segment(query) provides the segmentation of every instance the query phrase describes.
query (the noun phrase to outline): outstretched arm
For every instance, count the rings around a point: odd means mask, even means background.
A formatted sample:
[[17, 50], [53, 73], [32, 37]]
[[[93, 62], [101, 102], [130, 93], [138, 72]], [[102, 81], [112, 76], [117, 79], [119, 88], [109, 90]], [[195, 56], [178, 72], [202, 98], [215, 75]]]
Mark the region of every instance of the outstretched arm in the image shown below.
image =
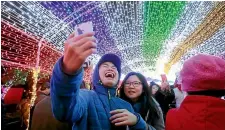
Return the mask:
[[77, 36], [76, 37], [74, 33], [70, 35], [66, 41], [65, 40], [64, 56], [57, 61], [54, 68], [51, 81], [51, 93], [52, 107], [54, 115], [58, 120], [64, 121], [75, 122], [79, 120], [81, 118], [85, 111], [87, 107], [88, 100], [88, 96], [82, 91], [80, 91], [80, 87], [83, 77], [83, 72], [82, 65], [88, 56], [95, 52], [96, 50], [96, 40], [93, 36], [95, 35], [92, 31], [91, 33], [87, 33]]
[[79, 93], [80, 89], [79, 88], [82, 81], [83, 75], [83, 70], [81, 69], [77, 71], [74, 75], [69, 75], [65, 74], [62, 70], [62, 63], [63, 57], [57, 61], [57, 62], [54, 68], [51, 81], [51, 93], [52, 107], [55, 118], [61, 121], [75, 122], [81, 118], [84, 112], [86, 105], [85, 106], [86, 99], [82, 97]]

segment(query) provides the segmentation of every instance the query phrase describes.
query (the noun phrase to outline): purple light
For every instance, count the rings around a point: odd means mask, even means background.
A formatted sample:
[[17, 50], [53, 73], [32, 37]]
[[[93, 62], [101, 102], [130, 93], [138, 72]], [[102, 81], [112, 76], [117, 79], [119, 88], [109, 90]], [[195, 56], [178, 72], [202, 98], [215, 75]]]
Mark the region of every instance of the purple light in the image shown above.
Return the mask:
[[96, 32], [95, 36], [97, 39], [97, 50], [99, 55], [102, 55], [109, 52], [117, 52], [118, 56], [122, 57], [121, 54], [117, 48], [113, 39], [110, 35], [109, 28], [107, 27], [105, 19], [103, 14], [101, 8], [97, 7], [103, 2], [92, 2], [84, 1], [86, 2], [81, 1], [71, 2], [59, 2], [53, 1], [55, 2], [40, 2], [40, 4], [44, 7], [49, 10], [60, 19], [62, 20], [68, 16], [72, 14], [73, 17], [69, 17], [69, 18], [65, 20], [65, 23], [68, 23], [72, 21], [73, 22], [69, 24], [73, 29], [76, 24], [83, 23], [83, 22], [92, 21], [94, 28], [95, 34]]

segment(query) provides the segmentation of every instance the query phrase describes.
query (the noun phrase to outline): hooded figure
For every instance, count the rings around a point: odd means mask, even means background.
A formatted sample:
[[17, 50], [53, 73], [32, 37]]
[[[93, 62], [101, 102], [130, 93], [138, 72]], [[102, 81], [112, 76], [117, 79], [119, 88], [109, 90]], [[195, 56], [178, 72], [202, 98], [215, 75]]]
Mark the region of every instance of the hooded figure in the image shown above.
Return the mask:
[[195, 56], [184, 62], [183, 67], [181, 71], [181, 79], [182, 77], [181, 88], [183, 92], [184, 90], [188, 94], [183, 101], [178, 109], [172, 109], [168, 112], [166, 120], [166, 130], [225, 130], [225, 101], [221, 97], [225, 95], [225, 61], [219, 57], [208, 55], [200, 54]]
[[[117, 97], [116, 96], [116, 89], [121, 73], [121, 62], [118, 56], [111, 54], [105, 54], [100, 60], [96, 66], [93, 76], [93, 90], [89, 90], [79, 89], [83, 78], [83, 69], [78, 70], [74, 75], [69, 75], [65, 74], [62, 70], [62, 64], [63, 58], [59, 59], [54, 68], [52, 77], [51, 82], [51, 90], [52, 108], [55, 118], [59, 120], [73, 123], [73, 130], [104, 130], [111, 130], [118, 129], [116, 130], [136, 129], [142, 130], [146, 129], [144, 121], [139, 114], [135, 113], [131, 105], [127, 102]], [[110, 111], [115, 110], [116, 109], [126, 109], [132, 113], [137, 116], [137, 123], [133, 126], [128, 127], [124, 126], [117, 127], [109, 121], [110, 116], [111, 118]], [[107, 86], [103, 85], [110, 80], [113, 80], [113, 84]], [[110, 64], [114, 65], [108, 68]]]

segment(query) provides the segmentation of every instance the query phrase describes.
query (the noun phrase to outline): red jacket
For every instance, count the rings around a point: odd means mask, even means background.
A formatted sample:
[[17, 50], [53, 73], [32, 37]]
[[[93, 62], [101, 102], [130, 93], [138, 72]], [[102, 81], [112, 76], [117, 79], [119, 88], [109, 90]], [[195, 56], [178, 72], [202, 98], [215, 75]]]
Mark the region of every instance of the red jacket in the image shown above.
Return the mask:
[[171, 109], [168, 113], [166, 119], [166, 130], [225, 130], [225, 100], [219, 98], [207, 96], [195, 96], [191, 95], [193, 96], [187, 96], [182, 103], [179, 109]]

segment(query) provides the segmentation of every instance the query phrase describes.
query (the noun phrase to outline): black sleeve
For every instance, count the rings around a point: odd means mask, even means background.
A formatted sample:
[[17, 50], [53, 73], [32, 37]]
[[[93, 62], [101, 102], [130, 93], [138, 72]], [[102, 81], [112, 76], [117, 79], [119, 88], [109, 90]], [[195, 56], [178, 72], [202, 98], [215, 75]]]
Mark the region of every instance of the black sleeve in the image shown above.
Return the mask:
[[169, 108], [169, 104], [172, 104], [173, 100], [174, 102], [175, 96], [173, 89], [170, 89], [170, 91], [166, 91], [162, 92], [164, 91], [159, 91], [155, 94], [155, 98], [160, 105], [161, 108], [163, 112], [164, 120], [165, 118], [167, 113], [170, 107]]

